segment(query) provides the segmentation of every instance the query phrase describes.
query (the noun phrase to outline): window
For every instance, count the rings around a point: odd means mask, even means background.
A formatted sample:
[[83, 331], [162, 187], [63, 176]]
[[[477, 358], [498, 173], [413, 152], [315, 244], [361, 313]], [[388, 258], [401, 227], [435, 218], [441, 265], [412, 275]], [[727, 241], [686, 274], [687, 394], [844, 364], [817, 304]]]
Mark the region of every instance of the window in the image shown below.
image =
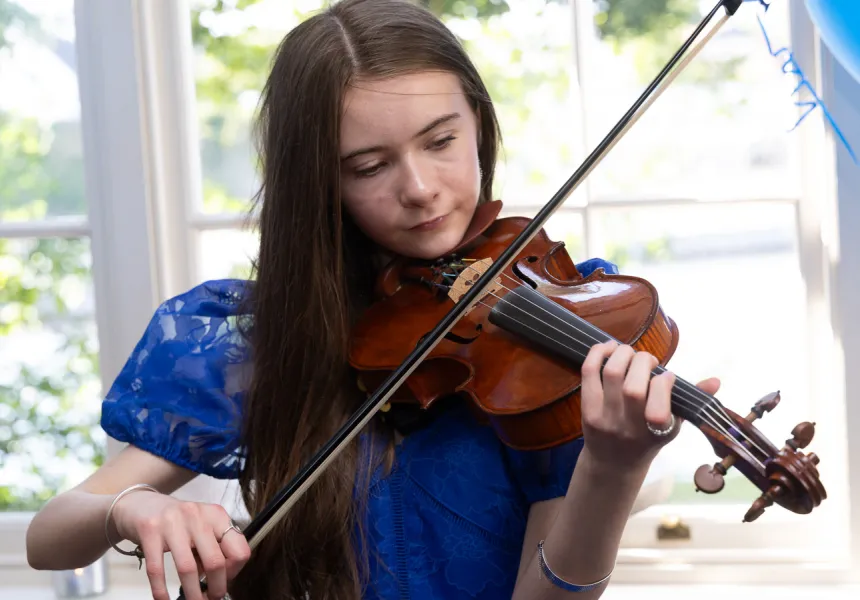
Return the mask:
[[[718, 497], [692, 493], [692, 474], [699, 465], [718, 460], [700, 432], [689, 426], [656, 462], [639, 508], [628, 526], [616, 581], [718, 576], [723, 564], [747, 580], [785, 579], [785, 570], [745, 568], [753, 557], [772, 565], [810, 563], [834, 578], [851, 535], [860, 542], [860, 519], [848, 520], [847, 506], [860, 501], [847, 476], [848, 433], [860, 417], [844, 398], [854, 373], [836, 368], [860, 358], [860, 334], [831, 316], [837, 305], [845, 313], [856, 290], [833, 285], [827, 262], [842, 249], [860, 255], [850, 232], [860, 226], [850, 204], [859, 184], [829, 133], [814, 116], [788, 134], [797, 117], [791, 94], [795, 84], [766, 51], [753, 4], [748, 2], [546, 225], [551, 238], [564, 241], [575, 260], [599, 255], [656, 284], [665, 311], [680, 324], [681, 343], [669, 367], [690, 382], [714, 374], [724, 381], [718, 398], [741, 415], [760, 397], [779, 388], [783, 401], [761, 424], [762, 432], [779, 445], [799, 421], [815, 420], [820, 428], [813, 444], [830, 497], [812, 516], [796, 517], [775, 506], [753, 525], [739, 522], [758, 492], [736, 475]], [[0, 306], [2, 354], [15, 347], [14, 362], [0, 361], [0, 416], [19, 421], [40, 393], [28, 377], [43, 378], [84, 409], [72, 413], [60, 402], [39, 403], [57, 433], [72, 417], [85, 451], [79, 458], [80, 469], [92, 468], [105, 445], [95, 424], [101, 395], [122, 365], [159, 302], [207, 279], [247, 275], [257, 235], [244, 225], [257, 178], [249, 127], [272, 51], [285, 32], [320, 7], [321, 2], [187, 0], [166, 3], [108, 0], [81, 3], [15, 0], [0, 26], [0, 66], [17, 60], [6, 47], [20, 43], [47, 57], [27, 68], [28, 84], [80, 85], [80, 104], [58, 102], [52, 86], [49, 108], [5, 92], [10, 69], [0, 70], [0, 257], [1, 299], [11, 292], [32, 300], [37, 311]], [[571, 174], [634, 100], [710, 3], [607, 0], [508, 0], [497, 2], [427, 2], [464, 41], [496, 101], [505, 144], [495, 190], [509, 214], [533, 215]], [[819, 49], [801, 0], [773, 4], [764, 22], [774, 43], [792, 46], [811, 80], [822, 80], [843, 130], [860, 137], [860, 118], [837, 94], [860, 94]], [[8, 442], [29, 431], [27, 424], [4, 428], [0, 418], [0, 475], [33, 486], [35, 496], [16, 488], [14, 510], [31, 510], [62, 482], [17, 478], [36, 455]], [[41, 334], [70, 347], [71, 360], [21, 375], [17, 339]], [[235, 486], [200, 477], [177, 495], [226, 504], [241, 516]], [[44, 286], [27, 296], [4, 283], [16, 278]], [[859, 267], [845, 257], [837, 272], [854, 283]], [[827, 194], [839, 195], [840, 222], [825, 207]], [[77, 60], [62, 62], [68, 55], [57, 39], [74, 45]], [[677, 535], [688, 525], [692, 539], [658, 540]], [[8, 325], [37, 315], [13, 335]], [[55, 37], [29, 35], [34, 23]], [[45, 475], [66, 467], [53, 459]], [[794, 569], [799, 582], [814, 571]], [[70, 309], [59, 316], [57, 297]], [[836, 149], [835, 163], [821, 158]], [[835, 187], [828, 173], [840, 170]]]
[[104, 435], [98, 426], [101, 393], [92, 273], [92, 253], [87, 216], [78, 81], [75, 66], [75, 27], [72, 1], [55, 0], [50, 2], [10, 2], [0, 14], [0, 187], [0, 361], [0, 511], [26, 511], [38, 509], [46, 499], [84, 478], [104, 458]]
[[[595, 171], [588, 191], [587, 214], [589, 252], [616, 261], [624, 272], [644, 277], [656, 286], [664, 309], [680, 328], [680, 344], [668, 367], [691, 382], [718, 375], [723, 383], [717, 396], [738, 413], [745, 414], [758, 398], [780, 389], [782, 403], [760, 423], [780, 443], [796, 424], [807, 419], [811, 406], [808, 400], [809, 372], [802, 362], [787, 371], [795, 351], [789, 322], [805, 328], [808, 309], [799, 256], [797, 213], [801, 198], [800, 135], [786, 133], [798, 118], [790, 94], [796, 82], [785, 75], [769, 52], [753, 10], [740, 11], [713, 39]], [[673, 3], [657, 14], [648, 14], [650, 3], [624, 4], [579, 2], [581, 19], [594, 25], [582, 28], [583, 108], [588, 118], [588, 146], [594, 148], [711, 7], [693, 0]], [[700, 464], [718, 462], [705, 436], [689, 425], [656, 462], [652, 476], [662, 473], [672, 482], [659, 510], [679, 517], [695, 505], [725, 505], [741, 517], [758, 491], [735, 470], [727, 475], [725, 489], [714, 497], [695, 491], [691, 477]], [[784, 2], [761, 16], [769, 37], [779, 46], [790, 43], [789, 8]], [[750, 335], [770, 341], [767, 353], [746, 340]], [[711, 539], [700, 524], [693, 526], [693, 537]], [[775, 303], [769, 291], [779, 288], [781, 301]], [[780, 520], [785, 516], [773, 510], [766, 520]]]

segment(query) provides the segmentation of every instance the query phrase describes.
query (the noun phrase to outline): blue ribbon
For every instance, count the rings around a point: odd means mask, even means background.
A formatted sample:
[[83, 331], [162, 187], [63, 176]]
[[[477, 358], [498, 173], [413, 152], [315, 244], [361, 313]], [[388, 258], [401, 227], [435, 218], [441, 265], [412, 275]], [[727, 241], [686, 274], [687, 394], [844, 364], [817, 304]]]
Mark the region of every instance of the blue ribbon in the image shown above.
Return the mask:
[[[800, 80], [792, 95], [796, 94], [805, 87], [813, 97], [813, 101], [794, 101], [797, 107], [806, 109], [794, 126], [789, 131], [794, 131], [803, 121], [807, 116], [817, 108], [821, 108], [826, 119], [845, 147], [855, 164], [859, 164], [856, 155], [845, 137], [837, 125], [826, 106], [795, 60], [792, 52], [786, 47], [774, 49], [761, 18], [757, 14], [757, 19], [766, 42], [769, 53], [774, 57], [788, 56], [782, 66], [782, 73], [796, 75]], [[759, 3], [765, 7], [765, 13], [771, 5], [763, 0], [745, 0]]]

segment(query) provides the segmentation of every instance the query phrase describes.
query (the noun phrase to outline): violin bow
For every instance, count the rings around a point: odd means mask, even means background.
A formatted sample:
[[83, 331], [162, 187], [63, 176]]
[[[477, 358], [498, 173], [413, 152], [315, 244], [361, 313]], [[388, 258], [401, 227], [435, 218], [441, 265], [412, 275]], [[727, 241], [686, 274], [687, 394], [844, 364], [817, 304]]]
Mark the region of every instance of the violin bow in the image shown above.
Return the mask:
[[[350, 418], [301, 470], [264, 508], [243, 531], [252, 552], [346, 446], [367, 424], [465, 313], [477, 303], [495, 279], [531, 241], [562, 203], [566, 200], [702, 50], [746, 0], [719, 0], [637, 100], [600, 143], [524, 229], [488, 268], [436, 326], [370, 396]], [[697, 43], [699, 37], [722, 9], [723, 14], [703, 38]], [[184, 594], [181, 588], [178, 600], [184, 600]], [[205, 587], [205, 576], [199, 580]]]

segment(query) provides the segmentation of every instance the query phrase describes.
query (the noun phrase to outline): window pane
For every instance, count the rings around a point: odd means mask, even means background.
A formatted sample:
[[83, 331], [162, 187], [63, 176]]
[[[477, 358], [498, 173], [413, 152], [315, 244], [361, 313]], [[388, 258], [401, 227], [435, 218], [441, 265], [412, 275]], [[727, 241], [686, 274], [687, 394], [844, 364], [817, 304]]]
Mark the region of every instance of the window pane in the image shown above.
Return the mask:
[[251, 0], [240, 4], [245, 8], [236, 8], [236, 2], [226, 3], [211, 0], [190, 0], [195, 56], [196, 106], [198, 114], [203, 183], [203, 206], [198, 208], [207, 213], [245, 212], [258, 184], [256, 173], [256, 156], [251, 140], [252, 123], [260, 93], [264, 85], [273, 52], [284, 35], [311, 11], [319, 9], [323, 3], [317, 0], [297, 3], [280, 0]]
[[56, 493], [80, 482], [103, 460], [105, 436], [99, 427], [101, 386], [99, 378], [90, 249], [88, 239], [0, 239], [0, 510], [34, 510]]
[[[797, 198], [800, 188], [798, 155], [800, 132], [789, 132], [800, 116], [792, 93], [799, 80], [781, 71], [784, 58], [772, 58], [756, 18], [760, 8], [756, 3], [746, 3], [605, 159], [589, 179], [595, 198]], [[594, 15], [598, 40], [589, 45], [584, 61], [589, 74], [585, 89], [590, 148], [594, 148], [629, 108], [697, 24], [713, 3], [694, 0], [679, 0], [668, 5], [664, 2], [598, 2]], [[763, 16], [763, 23], [775, 49], [790, 45], [789, 3], [776, 3]]]
[[258, 250], [259, 237], [256, 231], [240, 230], [216, 230], [205, 231], [200, 234], [199, 258], [200, 272], [198, 279], [203, 280], [230, 278], [249, 278], [252, 259], [256, 258]]
[[74, 0], [7, 0], [0, 9], [0, 147], [0, 222], [32, 220], [60, 216], [85, 214], [81, 129], [75, 50]]
[[[570, 3], [539, 0], [507, 0], [503, 2], [468, 2], [438, 3], [444, 8], [436, 11], [448, 26], [461, 40], [489, 90], [500, 124], [503, 146], [499, 159], [495, 181], [496, 197], [516, 206], [543, 206], [572, 174], [583, 158], [580, 143], [582, 134], [578, 125], [578, 115], [571, 91], [571, 77], [574, 72], [572, 41], [573, 25]], [[570, 205], [579, 198], [570, 197], [565, 204]]]
[[[544, 224], [544, 229], [551, 242], [564, 242], [566, 251], [575, 263], [579, 263], [589, 258], [584, 255], [584, 243], [583, 220], [581, 212], [560, 209]], [[503, 210], [498, 218], [513, 217], [522, 217], [533, 218], [538, 210], [534, 208], [523, 208], [516, 210], [512, 208]]]
[[[667, 368], [692, 384], [714, 375], [723, 383], [717, 396], [726, 407], [744, 416], [757, 400], [780, 389], [782, 400], [778, 407], [755, 425], [779, 448], [797, 424], [810, 418], [810, 374], [798, 345], [807, 324], [806, 292], [800, 269], [796, 238], [795, 206], [790, 203], [757, 203], [749, 204], [599, 210], [595, 215], [592, 230], [604, 255], [619, 264], [623, 274], [639, 276], [655, 284], [663, 309], [679, 325], [680, 343]], [[662, 452], [659, 467], [673, 471], [676, 483], [670, 502], [753, 500], [758, 495], [746, 480], [737, 478], [715, 497], [693, 492], [692, 475], [701, 464], [718, 462], [703, 433], [688, 424], [674, 443]]]

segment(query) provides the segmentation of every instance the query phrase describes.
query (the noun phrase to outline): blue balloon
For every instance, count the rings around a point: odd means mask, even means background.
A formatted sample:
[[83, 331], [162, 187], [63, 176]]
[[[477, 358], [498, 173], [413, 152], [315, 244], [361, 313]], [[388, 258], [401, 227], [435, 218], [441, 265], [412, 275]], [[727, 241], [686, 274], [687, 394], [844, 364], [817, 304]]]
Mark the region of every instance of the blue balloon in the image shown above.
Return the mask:
[[860, 83], [860, 0], [806, 0], [806, 7], [823, 40], [834, 56], [855, 79]]

